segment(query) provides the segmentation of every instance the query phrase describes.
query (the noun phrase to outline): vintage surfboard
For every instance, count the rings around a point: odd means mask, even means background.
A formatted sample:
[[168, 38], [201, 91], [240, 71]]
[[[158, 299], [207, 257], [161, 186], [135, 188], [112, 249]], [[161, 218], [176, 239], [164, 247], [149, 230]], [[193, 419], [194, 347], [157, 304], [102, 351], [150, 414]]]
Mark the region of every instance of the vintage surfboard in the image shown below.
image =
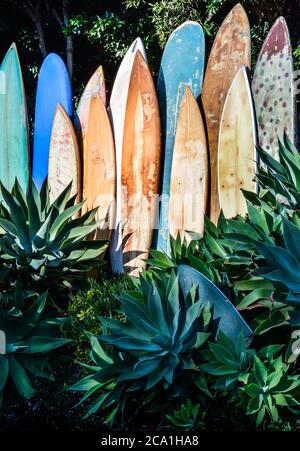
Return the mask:
[[182, 100], [178, 121], [173, 154], [172, 169], [171, 173], [169, 222], [170, 234], [176, 239], [178, 234], [189, 243], [191, 238], [187, 231], [202, 235], [204, 227], [204, 217], [206, 210], [209, 178], [208, 157], [208, 153], [205, 128], [200, 110], [196, 100], [188, 86], [186, 86]]
[[204, 70], [205, 44], [204, 34], [201, 25], [195, 22], [189, 21], [183, 24], [172, 33], [166, 45], [163, 55], [159, 72], [157, 89], [160, 107], [162, 126], [163, 154], [162, 201], [160, 207], [160, 227], [157, 239], [156, 247], [161, 250], [169, 253], [170, 249], [169, 236], [169, 204], [170, 184], [173, 150], [178, 117], [180, 107], [185, 85], [189, 86], [194, 96], [198, 101], [202, 88], [203, 74]]
[[229, 90], [224, 106], [221, 121], [218, 150], [218, 160], [219, 202], [225, 217], [230, 218], [238, 214], [245, 216], [247, 211], [245, 199], [241, 189], [256, 192], [256, 184], [254, 180], [256, 169], [256, 126], [253, 102], [246, 68], [244, 65], [236, 76]]
[[115, 143], [116, 169], [116, 199], [115, 228], [112, 235], [112, 239], [110, 245], [110, 254], [111, 264], [113, 272], [118, 273], [123, 272], [122, 236], [121, 215], [121, 176], [122, 154], [125, 114], [129, 84], [133, 63], [136, 53], [139, 50], [146, 60], [146, 53], [141, 39], [137, 38], [132, 44], [123, 59], [116, 76], [111, 94], [109, 110], [112, 123]]
[[122, 217], [124, 246], [123, 253], [124, 269], [131, 275], [137, 276], [145, 266], [144, 260], [148, 257], [153, 235], [153, 229], [158, 211], [159, 185], [161, 146], [159, 108], [155, 88], [149, 68], [140, 51], [137, 51], [134, 61], [129, 86], [125, 117], [122, 160]]
[[179, 283], [184, 295], [187, 296], [193, 286], [198, 289], [199, 299], [204, 305], [209, 304], [212, 310], [213, 318], [218, 324], [218, 331], [222, 331], [229, 339], [235, 342], [242, 332], [249, 345], [254, 337], [254, 335], [251, 329], [237, 310], [227, 297], [206, 277], [195, 269], [185, 265], [179, 265], [178, 270], [178, 275]]
[[106, 92], [106, 88], [104, 74], [102, 66], [99, 66], [90, 79], [87, 84], [81, 96], [76, 112], [74, 120], [74, 124], [78, 139], [80, 149], [82, 156], [86, 146], [86, 134], [90, 109], [90, 104], [91, 98], [95, 95], [99, 95], [105, 107], [107, 103]]
[[251, 63], [251, 45], [249, 21], [245, 12], [242, 6], [238, 3], [231, 11], [225, 19], [220, 28], [215, 39], [209, 58], [206, 70], [203, 86], [202, 100], [206, 121], [208, 137], [211, 181], [209, 214], [212, 221], [216, 223], [218, 220], [220, 209], [218, 189], [218, 138], [222, 111], [227, 94], [233, 79], [242, 65], [250, 67]]
[[83, 198], [85, 201], [83, 208], [83, 213], [94, 208], [98, 208], [95, 220], [99, 221], [99, 225], [93, 237], [97, 239], [109, 240], [114, 223], [115, 205], [115, 189], [116, 177], [115, 156], [114, 141], [110, 122], [107, 111], [100, 96], [97, 94], [90, 98], [89, 112], [86, 133], [86, 145], [83, 163], [84, 168], [83, 187]]
[[54, 115], [58, 104], [61, 104], [69, 116], [72, 117], [72, 95], [71, 86], [67, 70], [63, 60], [56, 54], [50, 53], [44, 61], [40, 70], [36, 97], [34, 134], [33, 151], [32, 174], [33, 179], [38, 189], [40, 189], [48, 173], [48, 163], [50, 143]]
[[258, 137], [260, 146], [278, 160], [278, 138], [282, 140], [285, 131], [292, 142], [294, 141], [296, 128], [296, 110], [295, 97], [293, 91], [293, 57], [288, 28], [284, 18], [280, 17], [273, 25], [264, 43], [257, 61], [252, 84], [252, 89], [258, 125]]
[[28, 181], [29, 169], [28, 134], [28, 126], [26, 101], [22, 73], [16, 45], [12, 44], [5, 56], [0, 67], [0, 179], [6, 188], [11, 190], [16, 178], [20, 184], [22, 188], [26, 190]]
[[60, 104], [56, 110], [54, 118], [50, 143], [48, 170], [48, 183], [50, 194], [50, 200], [53, 202], [70, 183], [72, 182], [71, 196], [77, 194], [77, 202], [80, 202], [81, 198], [81, 167], [79, 149], [76, 134], [72, 123], [68, 115], [62, 106]]

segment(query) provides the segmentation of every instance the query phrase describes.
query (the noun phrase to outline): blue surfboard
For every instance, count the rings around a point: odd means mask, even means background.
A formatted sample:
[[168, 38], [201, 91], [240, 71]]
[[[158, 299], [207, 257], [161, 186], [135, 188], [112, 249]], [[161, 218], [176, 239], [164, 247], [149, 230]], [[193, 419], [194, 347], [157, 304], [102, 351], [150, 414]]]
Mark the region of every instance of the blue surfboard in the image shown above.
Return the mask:
[[60, 103], [71, 118], [72, 114], [72, 93], [70, 81], [66, 67], [62, 59], [56, 53], [52, 53], [47, 56], [42, 65], [39, 74], [36, 98], [34, 136], [33, 151], [32, 174], [33, 179], [38, 189], [40, 189], [48, 173], [48, 165], [49, 151], [52, 127], [55, 112], [58, 105]]
[[162, 201], [160, 207], [160, 225], [157, 239], [156, 248], [162, 251], [169, 253], [169, 204], [168, 199], [170, 191], [170, 182], [173, 151], [176, 130], [178, 117], [185, 85], [188, 85], [195, 97], [198, 101], [202, 90], [205, 56], [205, 40], [203, 30], [200, 24], [191, 21], [187, 21], [175, 30], [170, 37], [166, 45], [162, 59], [159, 73], [157, 86], [161, 117], [162, 127], [162, 139], [164, 156], [163, 167], [162, 190]]
[[180, 286], [185, 297], [190, 291], [193, 286], [197, 287], [199, 291], [199, 300], [205, 304], [209, 304], [212, 310], [213, 319], [218, 322], [218, 330], [223, 332], [230, 339], [235, 342], [240, 334], [242, 333], [249, 344], [252, 340], [254, 335], [251, 329], [231, 302], [209, 279], [195, 269], [185, 265], [179, 265], [177, 272]]

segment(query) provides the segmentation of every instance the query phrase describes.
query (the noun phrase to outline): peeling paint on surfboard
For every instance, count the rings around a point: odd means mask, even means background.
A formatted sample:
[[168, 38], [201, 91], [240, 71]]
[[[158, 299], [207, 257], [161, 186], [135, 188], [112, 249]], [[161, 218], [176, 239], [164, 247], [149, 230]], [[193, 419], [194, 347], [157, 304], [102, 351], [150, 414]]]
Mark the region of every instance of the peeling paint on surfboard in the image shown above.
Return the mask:
[[50, 199], [52, 202], [57, 199], [63, 190], [72, 182], [72, 188], [70, 196], [77, 194], [76, 202], [78, 203], [81, 199], [81, 168], [79, 151], [77, 139], [73, 125], [69, 117], [62, 106], [59, 105], [55, 113], [53, 124], [50, 144], [48, 168], [48, 182], [50, 194]]
[[223, 22], [217, 34], [208, 61], [203, 86], [202, 100], [205, 116], [207, 128], [209, 147], [210, 173], [210, 205], [209, 210], [210, 218], [215, 224], [218, 221], [220, 210], [218, 188], [218, 140], [221, 117], [225, 100], [229, 89], [233, 80], [240, 68], [244, 65], [250, 68], [251, 64], [251, 47], [250, 28], [247, 15], [241, 4], [237, 4], [229, 13]]
[[201, 25], [196, 22], [191, 21], [187, 21], [176, 29], [171, 35], [166, 45], [163, 55], [159, 72], [157, 88], [160, 108], [162, 127], [163, 157], [162, 201], [160, 212], [160, 224], [157, 239], [156, 248], [169, 253], [170, 249], [169, 236], [169, 205], [170, 183], [173, 151], [179, 111], [185, 86], [188, 86], [196, 99], [198, 100], [202, 90], [205, 54], [205, 40], [203, 31]]
[[121, 177], [122, 155], [124, 127], [125, 115], [127, 100], [129, 83], [134, 59], [138, 49], [147, 61], [146, 53], [141, 39], [137, 38], [132, 44], [128, 50], [122, 61], [116, 76], [113, 87], [111, 96], [109, 109], [112, 122], [115, 143], [116, 175], [116, 199], [115, 222], [114, 229], [110, 246], [110, 256], [112, 269], [114, 273], [122, 273], [124, 270], [123, 266], [122, 239], [122, 229], [121, 222], [122, 218], [121, 207]]

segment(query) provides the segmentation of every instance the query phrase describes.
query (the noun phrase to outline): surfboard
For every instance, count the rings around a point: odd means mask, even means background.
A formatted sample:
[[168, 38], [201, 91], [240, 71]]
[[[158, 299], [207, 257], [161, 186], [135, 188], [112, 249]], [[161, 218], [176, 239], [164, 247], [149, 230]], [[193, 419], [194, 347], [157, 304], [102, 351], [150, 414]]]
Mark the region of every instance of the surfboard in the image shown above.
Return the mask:
[[115, 202], [115, 184], [116, 180], [115, 153], [113, 136], [110, 121], [105, 107], [99, 95], [96, 94], [91, 97], [90, 102], [88, 119], [86, 133], [86, 145], [84, 156], [83, 197], [85, 201], [83, 208], [83, 213], [94, 208], [98, 208], [96, 219], [100, 223], [93, 236], [93, 238], [107, 240], [110, 238], [112, 229], [114, 224]]
[[80, 149], [82, 156], [86, 146], [86, 132], [87, 130], [91, 98], [95, 95], [99, 95], [105, 107], [107, 103], [106, 94], [106, 88], [104, 74], [102, 66], [99, 66], [90, 79], [87, 84], [81, 96], [76, 112], [74, 120], [74, 124], [78, 139]]
[[77, 194], [77, 202], [81, 201], [81, 170], [79, 149], [77, 139], [73, 125], [68, 115], [62, 106], [60, 104], [56, 110], [54, 118], [50, 143], [48, 170], [48, 183], [50, 194], [50, 199], [53, 203], [64, 189], [72, 182], [71, 196]]
[[204, 305], [209, 304], [212, 310], [213, 319], [218, 325], [218, 331], [222, 331], [230, 339], [235, 342], [242, 332], [249, 345], [250, 344], [254, 336], [251, 329], [231, 302], [211, 281], [198, 271], [186, 265], [179, 265], [177, 272], [180, 286], [184, 295], [187, 296], [193, 286], [198, 289], [199, 299]]
[[252, 89], [258, 125], [258, 137], [260, 146], [278, 160], [278, 138], [282, 140], [285, 131], [292, 142], [295, 138], [296, 122], [296, 110], [295, 97], [293, 91], [293, 57], [288, 28], [284, 18], [280, 17], [273, 25], [264, 43], [257, 61], [252, 84]]
[[16, 45], [12, 44], [5, 56], [0, 67], [0, 180], [8, 190], [11, 190], [16, 178], [24, 190], [26, 190], [28, 181], [29, 171], [28, 130], [28, 126], [26, 101], [22, 73]]
[[141, 39], [137, 38], [131, 45], [123, 59], [116, 76], [114, 83], [110, 100], [110, 115], [112, 123], [115, 143], [116, 173], [116, 209], [114, 230], [112, 234], [112, 239], [110, 245], [110, 256], [112, 269], [114, 273], [122, 273], [124, 270], [123, 265], [122, 242], [122, 231], [121, 222], [122, 218], [121, 205], [121, 178], [122, 156], [122, 152], [124, 128], [125, 114], [129, 83], [134, 59], [138, 49], [146, 60], [146, 53]]
[[170, 249], [169, 236], [169, 197], [173, 150], [178, 117], [180, 107], [185, 85], [187, 84], [198, 101], [202, 88], [203, 75], [204, 69], [205, 47], [204, 33], [200, 24], [191, 21], [187, 21], [175, 30], [171, 35], [166, 45], [163, 55], [159, 72], [157, 88], [162, 123], [163, 159], [162, 200], [160, 207], [160, 226], [157, 239], [156, 248], [165, 252], [169, 253]]
[[205, 128], [198, 104], [189, 87], [186, 86], [182, 100], [179, 115], [174, 147], [171, 176], [170, 193], [170, 211], [169, 222], [170, 234], [176, 239], [178, 235], [188, 243], [192, 240], [187, 231], [202, 235], [204, 227], [204, 217], [206, 210], [209, 177], [208, 166], [208, 153]]
[[253, 102], [247, 74], [247, 70], [244, 65], [239, 71], [234, 80], [229, 90], [224, 106], [221, 121], [218, 150], [218, 160], [219, 202], [225, 217], [230, 218], [238, 214], [244, 216], [247, 212], [246, 203], [241, 189], [256, 192], [256, 184], [254, 180], [256, 169], [256, 127]]
[[218, 140], [221, 117], [225, 100], [232, 81], [242, 65], [250, 67], [251, 63], [251, 45], [249, 21], [243, 7], [238, 3], [230, 12], [222, 24], [216, 36], [208, 61], [203, 86], [202, 100], [205, 116], [208, 136], [210, 167], [210, 204], [209, 208], [210, 218], [214, 223], [217, 223], [220, 211], [218, 188]]
[[130, 275], [137, 276], [145, 266], [144, 260], [148, 255], [152, 240], [154, 227], [158, 212], [159, 184], [161, 149], [160, 122], [159, 109], [155, 88], [149, 68], [140, 51], [137, 51], [134, 61], [130, 79], [126, 109], [123, 143], [122, 166], [122, 212], [123, 240], [124, 244], [123, 253], [124, 268]]
[[69, 116], [72, 117], [72, 95], [70, 82], [66, 67], [63, 61], [57, 54], [52, 53], [47, 56], [42, 65], [39, 74], [36, 98], [34, 135], [33, 150], [32, 177], [38, 189], [40, 189], [43, 182], [48, 174], [48, 163], [52, 126], [56, 109], [59, 103], [61, 104]]

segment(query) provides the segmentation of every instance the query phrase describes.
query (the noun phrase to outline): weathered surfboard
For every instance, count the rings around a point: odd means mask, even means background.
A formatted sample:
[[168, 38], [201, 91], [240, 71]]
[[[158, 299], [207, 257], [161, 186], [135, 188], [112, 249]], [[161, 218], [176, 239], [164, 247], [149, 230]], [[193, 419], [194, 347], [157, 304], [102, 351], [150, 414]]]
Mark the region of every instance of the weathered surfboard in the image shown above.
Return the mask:
[[171, 173], [169, 222], [170, 234], [176, 239], [178, 234], [189, 243], [191, 238], [187, 231], [196, 233], [202, 236], [204, 227], [204, 217], [206, 210], [209, 177], [208, 166], [208, 153], [205, 129], [202, 117], [196, 100], [188, 86], [186, 86], [182, 100], [178, 121], [173, 154], [172, 169]]
[[22, 188], [26, 190], [28, 181], [29, 169], [28, 134], [28, 127], [26, 101], [22, 74], [16, 45], [12, 44], [5, 56], [0, 68], [0, 179], [6, 188], [11, 190], [16, 178], [20, 184]]
[[81, 96], [77, 109], [74, 120], [75, 129], [78, 137], [78, 141], [82, 156], [86, 147], [86, 134], [88, 123], [90, 107], [90, 103], [92, 96], [99, 95], [105, 107], [107, 102], [106, 95], [106, 88], [104, 74], [102, 66], [99, 66], [90, 79], [85, 88]]
[[242, 67], [236, 76], [229, 90], [224, 106], [221, 122], [219, 138], [218, 156], [219, 201], [225, 217], [230, 218], [238, 214], [245, 216], [247, 210], [245, 200], [241, 190], [256, 191], [256, 184], [254, 180], [256, 168], [256, 127], [253, 102], [246, 68]]
[[212, 310], [213, 317], [214, 321], [218, 322], [218, 331], [222, 331], [229, 339], [235, 342], [242, 332], [249, 345], [253, 338], [253, 332], [237, 310], [227, 297], [208, 279], [202, 274], [189, 266], [183, 265], [179, 265], [178, 270], [178, 276], [181, 289], [186, 297], [193, 286], [198, 288], [199, 299], [204, 305], [209, 304]]
[[77, 194], [77, 202], [81, 201], [81, 170], [80, 157], [77, 139], [73, 125], [68, 115], [62, 106], [60, 104], [56, 110], [54, 118], [50, 143], [48, 170], [48, 183], [50, 194], [50, 198], [52, 202], [57, 199], [57, 198], [66, 187], [72, 182], [71, 196]]
[[260, 146], [278, 160], [278, 138], [282, 140], [285, 131], [292, 142], [295, 138], [296, 122], [296, 108], [295, 99], [293, 91], [293, 57], [288, 28], [284, 18], [280, 17], [272, 27], [264, 43], [258, 58], [253, 79], [252, 88], [253, 95], [258, 125], [258, 137]]
[[137, 276], [146, 265], [143, 260], [147, 258], [152, 239], [154, 226], [158, 211], [159, 183], [161, 147], [159, 108], [155, 88], [149, 68], [140, 51], [137, 51], [134, 61], [129, 86], [125, 117], [125, 122], [123, 142], [122, 167], [122, 218], [124, 247], [123, 251], [124, 269], [131, 275]]
[[48, 174], [48, 165], [50, 142], [52, 130], [52, 126], [55, 112], [58, 104], [61, 104], [69, 116], [72, 117], [72, 95], [71, 86], [67, 70], [63, 60], [56, 54], [50, 53], [44, 61], [40, 70], [36, 97], [34, 137], [33, 150], [32, 175], [34, 182], [39, 190]]
[[250, 67], [251, 63], [251, 46], [249, 22], [246, 14], [242, 6], [238, 3], [231, 11], [225, 19], [218, 32], [216, 37], [209, 57], [204, 80], [202, 98], [203, 105], [207, 127], [209, 150], [211, 183], [210, 196], [210, 206], [209, 211], [211, 220], [216, 223], [218, 220], [220, 209], [218, 189], [218, 140], [222, 110], [223, 110], [224, 102], [233, 79], [242, 65]]
[[120, 66], [114, 83], [110, 100], [110, 114], [112, 122], [115, 144], [116, 168], [116, 199], [115, 228], [112, 235], [112, 239], [110, 245], [110, 254], [111, 264], [113, 272], [118, 273], [123, 272], [122, 235], [121, 216], [121, 176], [122, 154], [125, 114], [129, 83], [134, 59], [137, 51], [139, 50], [146, 60], [146, 53], [141, 39], [137, 38], [132, 44], [124, 57]]
[[156, 247], [161, 250], [169, 253], [170, 249], [169, 236], [169, 204], [170, 184], [173, 150], [178, 117], [180, 107], [185, 85], [187, 84], [198, 101], [202, 88], [203, 75], [204, 69], [205, 45], [204, 34], [201, 25], [195, 22], [189, 21], [183, 24], [172, 33], [166, 45], [162, 59], [158, 79], [158, 83], [157, 87], [162, 124], [163, 153], [164, 151], [163, 164], [162, 195], [162, 200], [160, 208], [160, 227], [157, 239]]
[[116, 180], [115, 153], [113, 136], [110, 121], [105, 107], [99, 95], [91, 96], [90, 103], [88, 121], [86, 132], [86, 145], [83, 163], [84, 168], [83, 187], [83, 197], [85, 201], [83, 208], [83, 212], [90, 210], [94, 208], [98, 208], [96, 218], [99, 222], [99, 226], [94, 234], [94, 238], [106, 240], [110, 238], [112, 229], [114, 224], [115, 202], [115, 184]]

